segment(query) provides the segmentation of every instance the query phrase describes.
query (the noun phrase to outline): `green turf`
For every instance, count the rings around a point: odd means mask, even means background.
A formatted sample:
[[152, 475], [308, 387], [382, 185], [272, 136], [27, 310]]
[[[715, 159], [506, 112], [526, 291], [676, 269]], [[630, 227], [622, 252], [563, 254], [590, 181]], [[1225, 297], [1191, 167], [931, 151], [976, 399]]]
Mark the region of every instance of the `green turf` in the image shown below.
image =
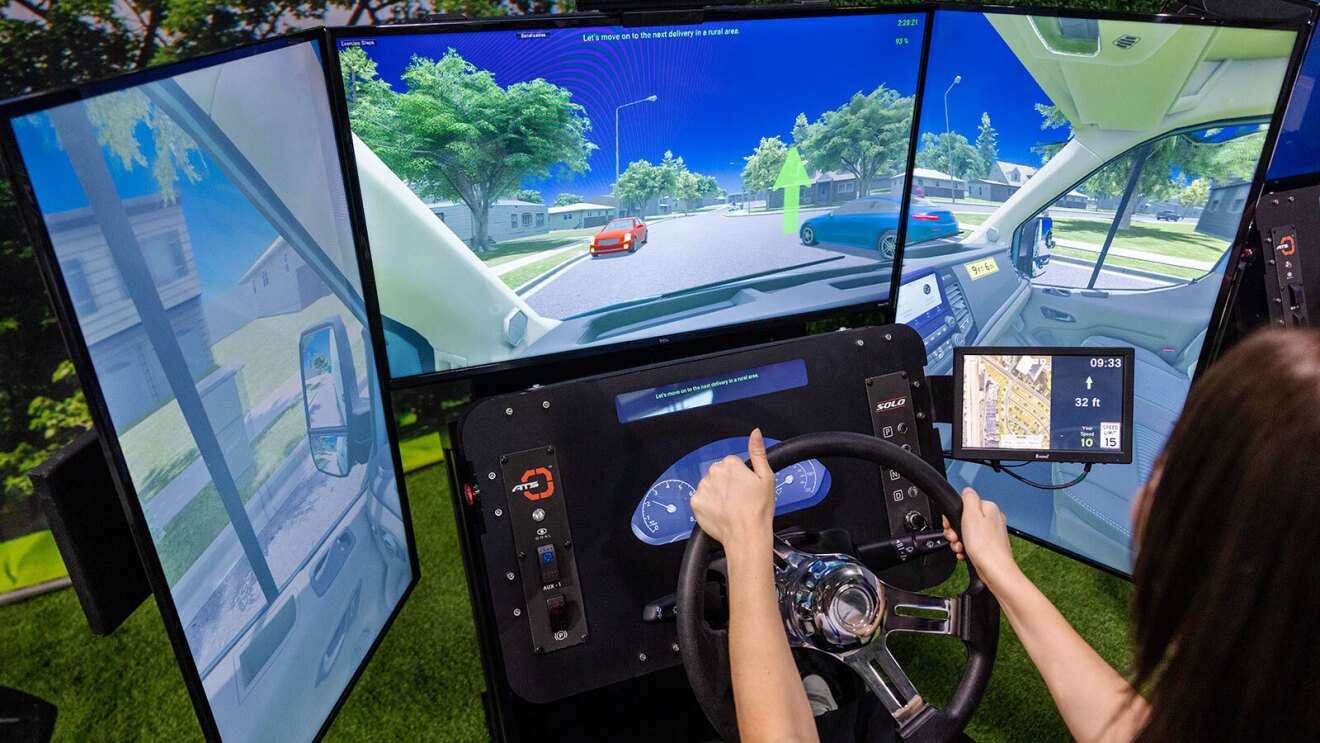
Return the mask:
[[442, 439], [437, 432], [400, 441], [400, 453], [403, 470], [406, 474], [441, 462], [444, 456]]
[[[1226, 241], [1196, 232], [1193, 224], [1161, 222], [1134, 222], [1129, 227], [1117, 231], [1112, 246], [1132, 249], [1164, 256], [1193, 259], [1212, 263], [1216, 261], [1228, 247]], [[1112, 223], [1112, 217], [1094, 219], [1082, 218], [1054, 218], [1054, 238], [1100, 245], [1104, 243]]]
[[[1153, 274], [1188, 280], [1195, 279], [1205, 275], [1206, 271], [1175, 266], [1114, 255], [1108, 255], [1105, 260], [1105, 267], [1129, 268]], [[1093, 266], [1099, 254], [1056, 245], [1052, 252], [1056, 255], [1070, 257]]]
[[[331, 741], [475, 741], [486, 739], [479, 695], [484, 686], [443, 469], [431, 467], [406, 476], [423, 578], [328, 734]], [[59, 707], [56, 741], [199, 740], [200, 734], [154, 602], [144, 605], [110, 638], [91, 637], [70, 589], [0, 608], [0, 683], [49, 699]], [[1130, 585], [1026, 542], [1015, 541], [1015, 549], [1026, 572], [1051, 596], [1087, 640], [1120, 669], [1127, 663], [1126, 622]], [[1041, 680], [1005, 622], [993, 679], [969, 732], [978, 742], [1068, 740], [1067, 732]], [[947, 697], [962, 664], [962, 649], [950, 638], [922, 637], [895, 643], [895, 653], [921, 689], [937, 702]], [[551, 730], [545, 740], [557, 740]]]
[[507, 286], [515, 289], [524, 285], [568, 261], [579, 257], [588, 251], [585, 245], [581, 249], [564, 251], [498, 276]]
[[557, 230], [533, 237], [523, 238], [501, 242], [493, 249], [476, 255], [487, 265], [493, 267], [538, 253], [563, 247], [580, 241], [595, 234], [602, 229], [597, 227], [562, 230]]
[[[0, 595], [19, 589], [53, 580], [65, 576], [67, 572], [51, 532], [41, 531], [0, 543]], [[0, 629], [4, 623], [0, 621]]]

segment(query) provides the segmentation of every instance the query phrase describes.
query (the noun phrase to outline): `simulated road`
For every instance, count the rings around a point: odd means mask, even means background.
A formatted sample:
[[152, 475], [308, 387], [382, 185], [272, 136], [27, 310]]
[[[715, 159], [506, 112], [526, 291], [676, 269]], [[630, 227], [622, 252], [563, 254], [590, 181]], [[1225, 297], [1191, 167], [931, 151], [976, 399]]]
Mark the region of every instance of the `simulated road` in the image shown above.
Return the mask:
[[[788, 268], [824, 258], [841, 257], [829, 266], [875, 265], [875, 252], [827, 245], [803, 246], [796, 234], [784, 234], [782, 213], [731, 216], [724, 212], [705, 212], [649, 223], [649, 242], [635, 252], [580, 259], [522, 295], [539, 314], [557, 319], [627, 301], [636, 300], [754, 274]], [[822, 212], [803, 211], [802, 219]]]
[[[782, 214], [776, 213], [735, 216], [719, 211], [670, 218], [648, 224], [649, 242], [634, 253], [578, 258], [521, 293], [532, 308], [543, 316], [558, 319], [618, 304], [760, 273], [781, 270], [828, 258], [838, 258], [830, 267], [875, 264], [875, 252], [827, 244], [804, 246], [796, 234], [782, 233]], [[1034, 283], [1084, 287], [1089, 282], [1092, 267], [1057, 256]], [[1179, 284], [1182, 280], [1103, 269], [1096, 286], [1108, 289], [1149, 289]], [[802, 220], [823, 212], [817, 210], [803, 213]]]

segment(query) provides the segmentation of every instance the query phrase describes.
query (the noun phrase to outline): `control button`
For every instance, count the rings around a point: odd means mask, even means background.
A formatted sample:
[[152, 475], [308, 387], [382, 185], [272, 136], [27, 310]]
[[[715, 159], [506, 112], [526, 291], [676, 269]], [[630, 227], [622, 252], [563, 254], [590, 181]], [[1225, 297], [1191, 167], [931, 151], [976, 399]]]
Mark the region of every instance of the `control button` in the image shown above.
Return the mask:
[[564, 595], [554, 595], [546, 599], [546, 605], [550, 628], [553, 631], [561, 631], [567, 629], [567, 618], [566, 601]]
[[882, 431], [882, 438], [891, 438], [894, 434], [894, 426], [885, 426]]
[[537, 552], [542, 584], [551, 584], [560, 580], [560, 574], [554, 544], [549, 544], [538, 547]]
[[540, 522], [544, 520], [546, 515], [544, 509], [538, 508], [533, 511], [531, 515], [532, 519], [536, 522]]
[[898, 433], [903, 434], [907, 434], [909, 431], [909, 427], [905, 422], [900, 422], [897, 427]]
[[929, 525], [925, 516], [917, 511], [913, 510], [908, 512], [905, 516], [904, 521], [908, 528], [914, 531], [925, 531]]

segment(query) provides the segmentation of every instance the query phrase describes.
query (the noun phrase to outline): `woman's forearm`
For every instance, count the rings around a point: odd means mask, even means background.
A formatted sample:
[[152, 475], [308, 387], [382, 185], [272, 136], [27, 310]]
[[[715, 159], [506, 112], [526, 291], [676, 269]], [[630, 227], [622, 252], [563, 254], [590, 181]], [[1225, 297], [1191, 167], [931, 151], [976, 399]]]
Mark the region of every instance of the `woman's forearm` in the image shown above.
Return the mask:
[[731, 671], [740, 735], [744, 743], [760, 743], [764, 741], [815, 741], [817, 737], [811, 710], [790, 651], [778, 606], [770, 549], [736, 550], [726, 555], [729, 574], [730, 617], [729, 634]]
[[1072, 735], [1082, 743], [1098, 741], [1129, 743], [1145, 723], [1150, 708], [1142, 697], [1134, 692], [1130, 684], [1097, 653], [1072, 627], [1045, 595], [1019, 570], [1013, 569], [991, 586], [1008, 619], [1042, 676]]

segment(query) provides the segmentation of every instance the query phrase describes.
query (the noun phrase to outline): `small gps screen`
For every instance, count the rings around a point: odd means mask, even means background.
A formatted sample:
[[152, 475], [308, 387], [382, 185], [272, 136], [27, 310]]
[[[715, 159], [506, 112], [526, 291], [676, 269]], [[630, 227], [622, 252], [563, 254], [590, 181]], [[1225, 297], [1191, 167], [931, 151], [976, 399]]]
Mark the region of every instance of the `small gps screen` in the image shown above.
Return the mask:
[[1132, 451], [1133, 349], [1060, 349], [983, 347], [974, 349], [959, 349], [955, 359], [955, 382], [954, 459], [970, 459], [1130, 463]]

